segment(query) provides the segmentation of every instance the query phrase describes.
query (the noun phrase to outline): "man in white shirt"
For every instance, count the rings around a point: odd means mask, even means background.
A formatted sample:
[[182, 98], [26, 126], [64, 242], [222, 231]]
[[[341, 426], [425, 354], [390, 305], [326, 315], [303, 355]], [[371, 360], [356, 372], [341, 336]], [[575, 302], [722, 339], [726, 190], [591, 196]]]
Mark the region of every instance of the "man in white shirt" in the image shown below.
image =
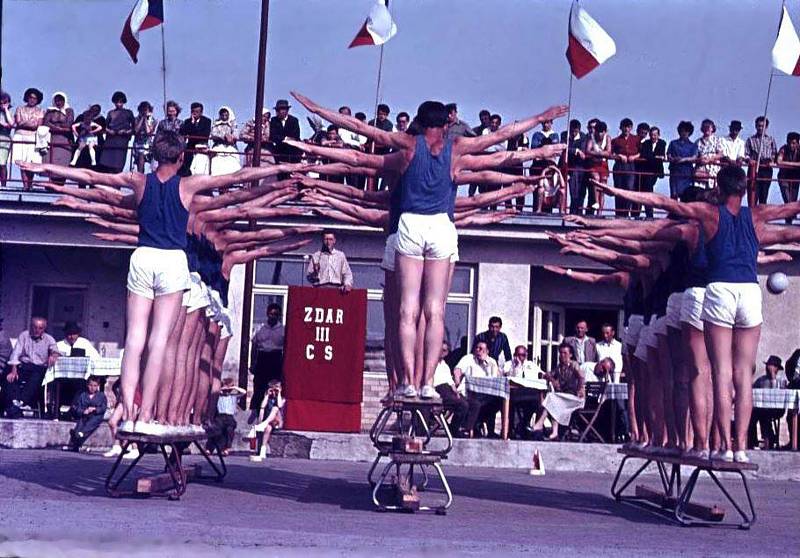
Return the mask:
[[250, 404], [251, 413], [247, 424], [253, 424], [256, 420], [270, 381], [282, 379], [282, 373], [284, 338], [285, 333], [281, 318], [282, 312], [278, 304], [272, 303], [267, 306], [267, 320], [253, 337], [252, 342], [253, 355], [251, 359], [253, 379], [253, 393]]
[[[366, 137], [340, 127], [337, 132], [346, 146], [363, 151], [367, 141]], [[351, 116], [351, 109], [347, 106], [343, 106], [339, 108], [339, 113], [346, 116]]]
[[481, 393], [472, 392], [466, 393], [466, 377], [499, 377], [499, 371], [496, 361], [488, 355], [488, 347], [485, 341], [479, 341], [474, 345], [472, 354], [466, 355], [459, 361], [454, 370], [454, 375], [456, 386], [462, 395], [466, 394], [470, 406], [465, 428], [474, 436], [480, 434], [476, 430], [476, 426], [479, 420], [486, 423], [489, 437], [494, 437], [494, 419], [502, 404], [502, 399], [497, 397]]
[[742, 125], [740, 121], [736, 120], [731, 120], [729, 127], [729, 135], [721, 139], [722, 155], [721, 163], [725, 164], [741, 166], [745, 157], [745, 142], [739, 135], [742, 129]]
[[614, 372], [612, 381], [618, 384], [623, 367], [622, 350], [622, 345], [619, 341], [615, 339], [615, 329], [611, 324], [605, 323], [602, 327], [602, 331], [603, 339], [597, 342], [595, 346], [597, 355], [598, 363], [606, 358], [610, 358], [614, 363]]
[[[514, 389], [511, 393], [510, 409], [511, 413], [511, 436], [516, 439], [524, 439], [529, 438], [529, 428], [533, 414], [540, 408], [541, 393], [531, 389]], [[503, 374], [508, 377], [531, 379], [538, 379], [542, 373], [538, 366], [531, 361], [527, 359], [528, 354], [526, 346], [520, 345], [514, 348], [513, 358], [504, 365]]]
[[460, 394], [456, 388], [454, 379], [450, 369], [445, 360], [450, 352], [450, 345], [445, 341], [442, 345], [442, 351], [441, 358], [434, 372], [433, 385], [437, 392], [440, 396], [446, 409], [454, 413], [449, 425], [451, 432], [454, 437], [467, 437], [462, 428], [469, 411], [470, 405], [466, 397]]
[[82, 331], [79, 325], [73, 321], [65, 323], [64, 332], [65, 338], [57, 343], [56, 347], [61, 356], [68, 357], [78, 356], [83, 357], [88, 357], [91, 359], [97, 359], [101, 356], [89, 340], [81, 336]]
[[532, 379], [540, 378], [541, 370], [531, 361], [527, 359], [527, 348], [522, 345], [518, 345], [514, 350], [513, 358], [509, 361], [505, 362], [503, 368], [503, 375], [507, 377], [514, 377]]

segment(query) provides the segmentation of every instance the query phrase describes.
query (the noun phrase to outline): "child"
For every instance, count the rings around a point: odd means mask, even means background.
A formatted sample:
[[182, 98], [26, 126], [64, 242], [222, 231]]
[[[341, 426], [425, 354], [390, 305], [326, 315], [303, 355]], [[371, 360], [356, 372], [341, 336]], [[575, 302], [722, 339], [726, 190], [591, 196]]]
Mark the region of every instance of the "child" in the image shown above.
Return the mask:
[[83, 113], [79, 122], [75, 122], [72, 126], [73, 133], [78, 136], [78, 145], [70, 165], [75, 166], [84, 148], [88, 149], [92, 166], [96, 166], [96, 147], [98, 143], [98, 132], [102, 131], [102, 127], [93, 121], [94, 113], [90, 110]]
[[256, 438], [259, 432], [263, 433], [261, 439], [261, 445], [259, 453], [250, 457], [250, 461], [257, 462], [263, 462], [269, 452], [269, 440], [273, 429], [280, 428], [283, 426], [283, 409], [286, 402], [282, 395], [282, 388], [280, 380], [273, 380], [269, 382], [267, 395], [262, 402], [261, 409], [263, 412], [264, 420], [253, 427], [250, 434], [250, 438]]
[[[237, 425], [234, 415], [235, 415], [237, 399], [245, 395], [246, 391], [234, 384], [234, 378], [229, 377], [223, 379], [217, 403], [217, 414], [214, 420], [215, 427], [219, 429], [220, 434], [215, 441], [218, 449], [223, 456], [228, 456], [230, 447], [231, 448]], [[208, 442], [213, 446], [211, 438]]]
[[70, 429], [70, 442], [63, 450], [77, 452], [86, 439], [99, 427], [103, 420], [107, 407], [107, 400], [105, 394], [100, 391], [100, 384], [98, 378], [94, 376], [90, 376], [86, 383], [87, 391], [79, 394], [72, 405], [72, 411], [78, 420], [74, 429]]

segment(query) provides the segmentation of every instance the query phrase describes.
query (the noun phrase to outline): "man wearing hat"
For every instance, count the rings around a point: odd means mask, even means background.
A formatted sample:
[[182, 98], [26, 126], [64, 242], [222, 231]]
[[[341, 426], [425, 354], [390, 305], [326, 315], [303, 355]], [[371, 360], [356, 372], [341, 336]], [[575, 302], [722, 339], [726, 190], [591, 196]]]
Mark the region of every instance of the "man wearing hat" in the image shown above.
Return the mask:
[[739, 136], [742, 129], [742, 123], [738, 120], [732, 120], [729, 125], [729, 134], [721, 140], [722, 154], [721, 163], [724, 164], [741, 166], [745, 156], [745, 143]]
[[[750, 448], [758, 447], [758, 438], [756, 428], [757, 423], [760, 427], [762, 436], [765, 442], [765, 449], [777, 448], [779, 444], [779, 428], [776, 432], [773, 422], [780, 420], [784, 413], [784, 409], [771, 409], [753, 408], [748, 433], [748, 444]], [[765, 363], [766, 367], [766, 373], [757, 379], [752, 386], [756, 389], [786, 389], [788, 383], [784, 375], [778, 373], [783, 370], [782, 359], [775, 355], [771, 355]]]
[[281, 99], [276, 102], [275, 108], [276, 114], [270, 121], [270, 141], [273, 145], [273, 152], [278, 160], [278, 163], [289, 162], [299, 162], [300, 155], [300, 151], [293, 147], [282, 142], [286, 138], [300, 141], [300, 128], [298, 119], [296, 117], [289, 115], [290, 105], [286, 99]]
[[88, 357], [93, 359], [100, 358], [100, 355], [90, 341], [81, 336], [82, 330], [76, 322], [72, 321], [67, 321], [63, 330], [65, 338], [57, 343], [57, 349], [60, 354], [65, 357], [76, 356]]

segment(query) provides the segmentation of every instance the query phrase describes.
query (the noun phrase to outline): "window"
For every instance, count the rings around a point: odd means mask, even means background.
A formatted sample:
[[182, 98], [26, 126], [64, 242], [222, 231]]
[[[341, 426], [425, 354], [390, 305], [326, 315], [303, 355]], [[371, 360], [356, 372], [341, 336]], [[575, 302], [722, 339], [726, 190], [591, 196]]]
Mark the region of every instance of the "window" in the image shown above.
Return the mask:
[[534, 333], [529, 349], [529, 354], [533, 355], [533, 360], [545, 371], [551, 371], [558, 360], [558, 348], [564, 337], [564, 321], [565, 309], [561, 306], [542, 304], [534, 304], [532, 318], [533, 322], [530, 330]]
[[86, 324], [84, 320], [84, 316], [87, 288], [82, 286], [65, 286], [33, 285], [31, 311], [31, 316], [42, 316], [48, 320], [48, 332], [59, 338], [66, 322], [71, 321], [76, 322], [84, 328], [84, 335], [91, 335], [86, 331]]

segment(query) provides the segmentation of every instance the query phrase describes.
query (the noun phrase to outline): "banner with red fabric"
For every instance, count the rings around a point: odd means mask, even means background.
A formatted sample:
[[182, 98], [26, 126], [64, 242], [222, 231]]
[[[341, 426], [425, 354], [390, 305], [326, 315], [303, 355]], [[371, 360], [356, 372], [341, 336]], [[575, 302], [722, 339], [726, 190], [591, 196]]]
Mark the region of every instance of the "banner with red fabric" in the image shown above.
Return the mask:
[[339, 432], [359, 432], [361, 427], [361, 406], [363, 391], [363, 376], [367, 301], [366, 290], [361, 289], [343, 293], [336, 289], [291, 286], [288, 293], [284, 353], [284, 368], [285, 394], [287, 399], [285, 425], [286, 429]]

